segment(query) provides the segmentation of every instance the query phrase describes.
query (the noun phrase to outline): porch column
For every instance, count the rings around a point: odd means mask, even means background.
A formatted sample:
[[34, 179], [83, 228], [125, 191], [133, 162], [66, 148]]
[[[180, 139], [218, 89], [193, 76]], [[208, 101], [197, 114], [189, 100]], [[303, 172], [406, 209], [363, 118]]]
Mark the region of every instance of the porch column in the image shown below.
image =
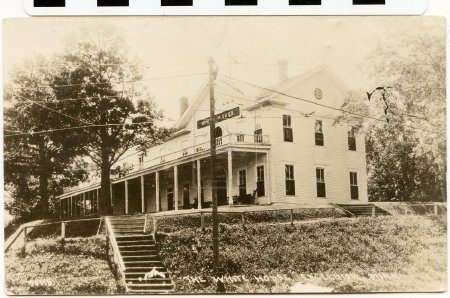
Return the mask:
[[70, 212], [69, 217], [72, 217], [73, 215], [73, 204], [72, 206], [73, 202], [73, 196], [71, 196], [70, 199]]
[[145, 186], [144, 184], [145, 180], [144, 182], [144, 177], [142, 174], [141, 179], [141, 212], [144, 213], [144, 208], [145, 208], [144, 204], [145, 200], [144, 185]]
[[126, 180], [124, 181], [125, 185], [125, 214], [128, 214], [128, 180]]
[[155, 191], [156, 205], [155, 203], [156, 208], [156, 212], [159, 212], [160, 210], [159, 202], [160, 200], [159, 194], [160, 196], [159, 177], [159, 171], [155, 172]]
[[83, 193], [83, 216], [86, 216], [86, 193], [87, 192]]
[[232, 186], [232, 150], [228, 151], [228, 181], [227, 185], [228, 201], [229, 205], [233, 205]]
[[[96, 212], [99, 213], [100, 213], [99, 210], [100, 209], [99, 204], [100, 188], [98, 188], [96, 194], [97, 194], [96, 197]], [[110, 185], [111, 190], [110, 194], [111, 200], [112, 202], [112, 186]]]
[[198, 160], [196, 161], [197, 173], [197, 198], [198, 208], [200, 211], [201, 207], [201, 171], [200, 167], [201, 165], [200, 160]]
[[175, 210], [178, 210], [178, 169], [176, 164], [174, 167], [174, 192]]

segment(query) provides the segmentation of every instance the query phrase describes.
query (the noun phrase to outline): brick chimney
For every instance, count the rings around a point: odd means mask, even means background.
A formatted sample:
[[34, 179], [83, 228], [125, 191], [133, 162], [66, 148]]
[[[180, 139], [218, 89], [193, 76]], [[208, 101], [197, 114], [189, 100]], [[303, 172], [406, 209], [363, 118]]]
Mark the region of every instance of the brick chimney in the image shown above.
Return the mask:
[[180, 119], [188, 107], [188, 98], [184, 96], [179, 99], [179, 113]]
[[281, 82], [287, 79], [288, 77], [288, 64], [287, 60], [279, 60], [278, 63], [279, 76], [279, 80], [277, 81]]

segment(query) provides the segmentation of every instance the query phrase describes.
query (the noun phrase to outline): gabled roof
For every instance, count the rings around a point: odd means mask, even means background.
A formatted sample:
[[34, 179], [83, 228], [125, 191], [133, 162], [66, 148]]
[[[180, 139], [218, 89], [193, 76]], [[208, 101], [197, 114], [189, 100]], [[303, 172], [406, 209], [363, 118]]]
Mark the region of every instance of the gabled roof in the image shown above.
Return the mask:
[[[226, 78], [218, 78], [215, 82], [215, 87], [216, 97], [223, 95], [227, 95], [235, 98], [239, 98], [245, 101], [245, 106], [250, 107], [254, 105], [259, 105], [258, 101], [262, 102], [269, 99], [274, 104], [283, 104], [283, 102], [278, 99], [275, 103], [272, 98], [279, 96], [276, 92], [260, 89], [244, 82]], [[284, 92], [312, 76], [322, 72], [333, 82], [336, 87], [344, 93], [348, 92], [350, 89], [346, 85], [328, 65], [321, 65], [308, 71], [292, 77], [268, 87], [266, 88], [268, 89], [280, 92]], [[188, 107], [174, 127], [177, 129], [183, 129], [204, 100], [209, 97], [209, 83], [208, 79], [201, 87], [197, 93], [190, 102]]]

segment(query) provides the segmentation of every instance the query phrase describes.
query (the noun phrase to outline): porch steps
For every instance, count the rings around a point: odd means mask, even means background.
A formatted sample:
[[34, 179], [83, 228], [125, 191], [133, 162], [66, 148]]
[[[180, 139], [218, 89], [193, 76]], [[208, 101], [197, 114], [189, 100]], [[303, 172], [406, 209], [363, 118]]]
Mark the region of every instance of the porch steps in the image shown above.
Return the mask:
[[391, 215], [391, 213], [384, 209], [380, 207], [373, 204], [368, 203], [366, 204], [334, 204], [338, 207], [342, 209], [348, 214], [352, 216], [372, 216], [374, 210], [376, 216], [381, 215]]
[[126, 293], [133, 294], [158, 293], [168, 293], [173, 291], [175, 286], [173, 281], [171, 272], [169, 272], [160, 258], [153, 235], [144, 234], [143, 232], [145, 221], [145, 216], [118, 216], [109, 218], [114, 235], [109, 235], [115, 238], [121, 256], [125, 267], [125, 274]]

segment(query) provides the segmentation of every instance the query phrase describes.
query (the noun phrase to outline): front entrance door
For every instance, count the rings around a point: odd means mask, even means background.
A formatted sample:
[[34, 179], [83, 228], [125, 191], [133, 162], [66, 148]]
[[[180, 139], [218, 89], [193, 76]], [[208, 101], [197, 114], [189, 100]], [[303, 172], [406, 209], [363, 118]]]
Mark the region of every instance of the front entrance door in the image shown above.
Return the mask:
[[240, 170], [239, 173], [239, 196], [241, 200], [244, 200], [247, 193], [246, 184], [246, 170]]
[[264, 166], [258, 166], [257, 169], [257, 196], [260, 197], [265, 196], [265, 192], [264, 175]]
[[168, 210], [174, 210], [173, 197], [174, 199], [173, 194], [173, 187], [167, 187], [167, 198]]
[[188, 209], [190, 207], [189, 190], [189, 184], [185, 184], [183, 187], [183, 207], [184, 209]]
[[225, 170], [222, 169], [217, 172], [215, 179], [216, 184], [216, 188], [217, 200], [219, 206], [228, 204], [227, 203], [227, 197], [226, 178], [226, 174]]

